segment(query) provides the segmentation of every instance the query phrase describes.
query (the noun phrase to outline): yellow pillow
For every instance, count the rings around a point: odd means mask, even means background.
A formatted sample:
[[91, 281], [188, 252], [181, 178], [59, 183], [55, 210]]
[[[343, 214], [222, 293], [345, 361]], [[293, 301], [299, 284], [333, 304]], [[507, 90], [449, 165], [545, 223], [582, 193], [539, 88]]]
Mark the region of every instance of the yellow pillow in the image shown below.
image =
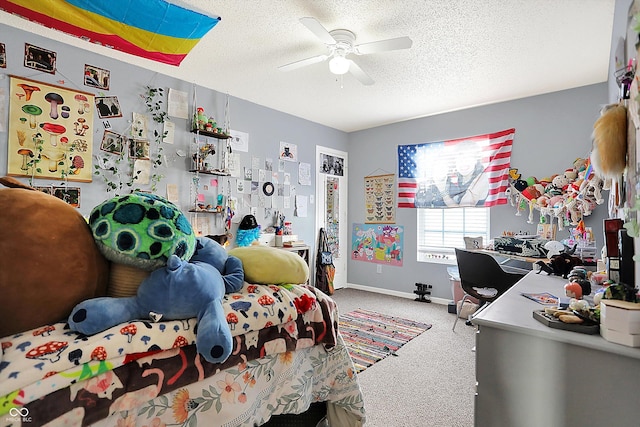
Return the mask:
[[237, 247], [229, 251], [229, 255], [233, 255], [241, 260], [243, 264], [245, 279], [247, 283], [268, 284], [302, 284], [306, 283], [309, 277], [309, 268], [305, 260], [296, 253], [267, 246], [252, 245], [245, 247]]

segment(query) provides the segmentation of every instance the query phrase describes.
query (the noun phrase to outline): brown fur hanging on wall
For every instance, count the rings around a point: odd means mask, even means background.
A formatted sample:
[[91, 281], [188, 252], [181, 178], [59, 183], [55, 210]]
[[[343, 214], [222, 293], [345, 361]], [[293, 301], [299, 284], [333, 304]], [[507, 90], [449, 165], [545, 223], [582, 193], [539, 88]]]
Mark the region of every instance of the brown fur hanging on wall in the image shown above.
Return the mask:
[[593, 144], [592, 152], [590, 156], [593, 167], [596, 173], [603, 178], [617, 178], [622, 174], [626, 165], [627, 143], [627, 111], [625, 106], [621, 104], [612, 104], [604, 107], [601, 111], [601, 115], [595, 122], [592, 136]]

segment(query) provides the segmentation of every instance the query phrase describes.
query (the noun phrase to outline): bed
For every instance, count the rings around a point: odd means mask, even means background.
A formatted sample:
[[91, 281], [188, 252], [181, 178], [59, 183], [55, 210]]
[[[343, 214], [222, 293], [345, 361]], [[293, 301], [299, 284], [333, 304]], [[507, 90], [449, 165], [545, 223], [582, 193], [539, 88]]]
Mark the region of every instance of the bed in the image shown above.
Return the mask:
[[196, 319], [157, 322], [135, 321], [122, 324], [94, 336], [86, 336], [69, 330], [64, 322], [40, 327], [0, 339], [2, 354], [0, 361], [0, 420], [3, 426], [204, 426], [258, 426], [276, 421], [281, 414], [302, 414], [318, 402], [326, 402], [328, 421], [333, 426], [361, 426], [365, 420], [365, 410], [353, 363], [337, 329], [337, 306], [330, 297], [308, 285], [258, 285], [245, 282], [241, 291], [225, 295], [224, 308], [234, 339], [233, 353], [223, 364], [207, 363], [197, 352], [195, 346]]

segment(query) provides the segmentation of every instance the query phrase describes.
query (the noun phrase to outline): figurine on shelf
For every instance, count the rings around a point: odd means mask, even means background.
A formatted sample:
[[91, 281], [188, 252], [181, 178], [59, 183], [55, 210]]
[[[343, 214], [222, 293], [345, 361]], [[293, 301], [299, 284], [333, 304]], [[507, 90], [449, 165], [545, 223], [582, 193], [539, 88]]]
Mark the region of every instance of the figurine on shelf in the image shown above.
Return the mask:
[[200, 149], [202, 158], [203, 157], [208, 157], [206, 156], [211, 155], [215, 154], [215, 145], [213, 144], [204, 144]]
[[215, 132], [217, 124], [214, 118], [215, 117], [210, 116], [208, 119], [207, 126], [207, 130], [211, 132]]
[[205, 130], [205, 126], [208, 122], [208, 120], [205, 114], [205, 111], [203, 107], [197, 107], [196, 114], [196, 120], [197, 128], [201, 130]]

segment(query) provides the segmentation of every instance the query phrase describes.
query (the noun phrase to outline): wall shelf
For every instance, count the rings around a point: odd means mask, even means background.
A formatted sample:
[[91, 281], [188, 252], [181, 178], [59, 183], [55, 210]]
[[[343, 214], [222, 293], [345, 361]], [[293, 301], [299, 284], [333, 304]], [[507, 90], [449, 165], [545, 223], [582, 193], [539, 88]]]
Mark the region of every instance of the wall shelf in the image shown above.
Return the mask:
[[190, 169], [189, 172], [194, 173], [204, 174], [220, 176], [230, 176], [230, 173], [228, 172], [216, 170], [210, 170], [194, 169]]
[[231, 136], [226, 134], [215, 132], [205, 131], [207, 130], [192, 129], [191, 133], [196, 133], [196, 134], [214, 138], [219, 139], [227, 139], [231, 138]]
[[220, 214], [224, 213], [224, 211], [204, 209], [197, 209], [193, 208], [188, 210], [188, 212], [195, 213], [214, 214]]

